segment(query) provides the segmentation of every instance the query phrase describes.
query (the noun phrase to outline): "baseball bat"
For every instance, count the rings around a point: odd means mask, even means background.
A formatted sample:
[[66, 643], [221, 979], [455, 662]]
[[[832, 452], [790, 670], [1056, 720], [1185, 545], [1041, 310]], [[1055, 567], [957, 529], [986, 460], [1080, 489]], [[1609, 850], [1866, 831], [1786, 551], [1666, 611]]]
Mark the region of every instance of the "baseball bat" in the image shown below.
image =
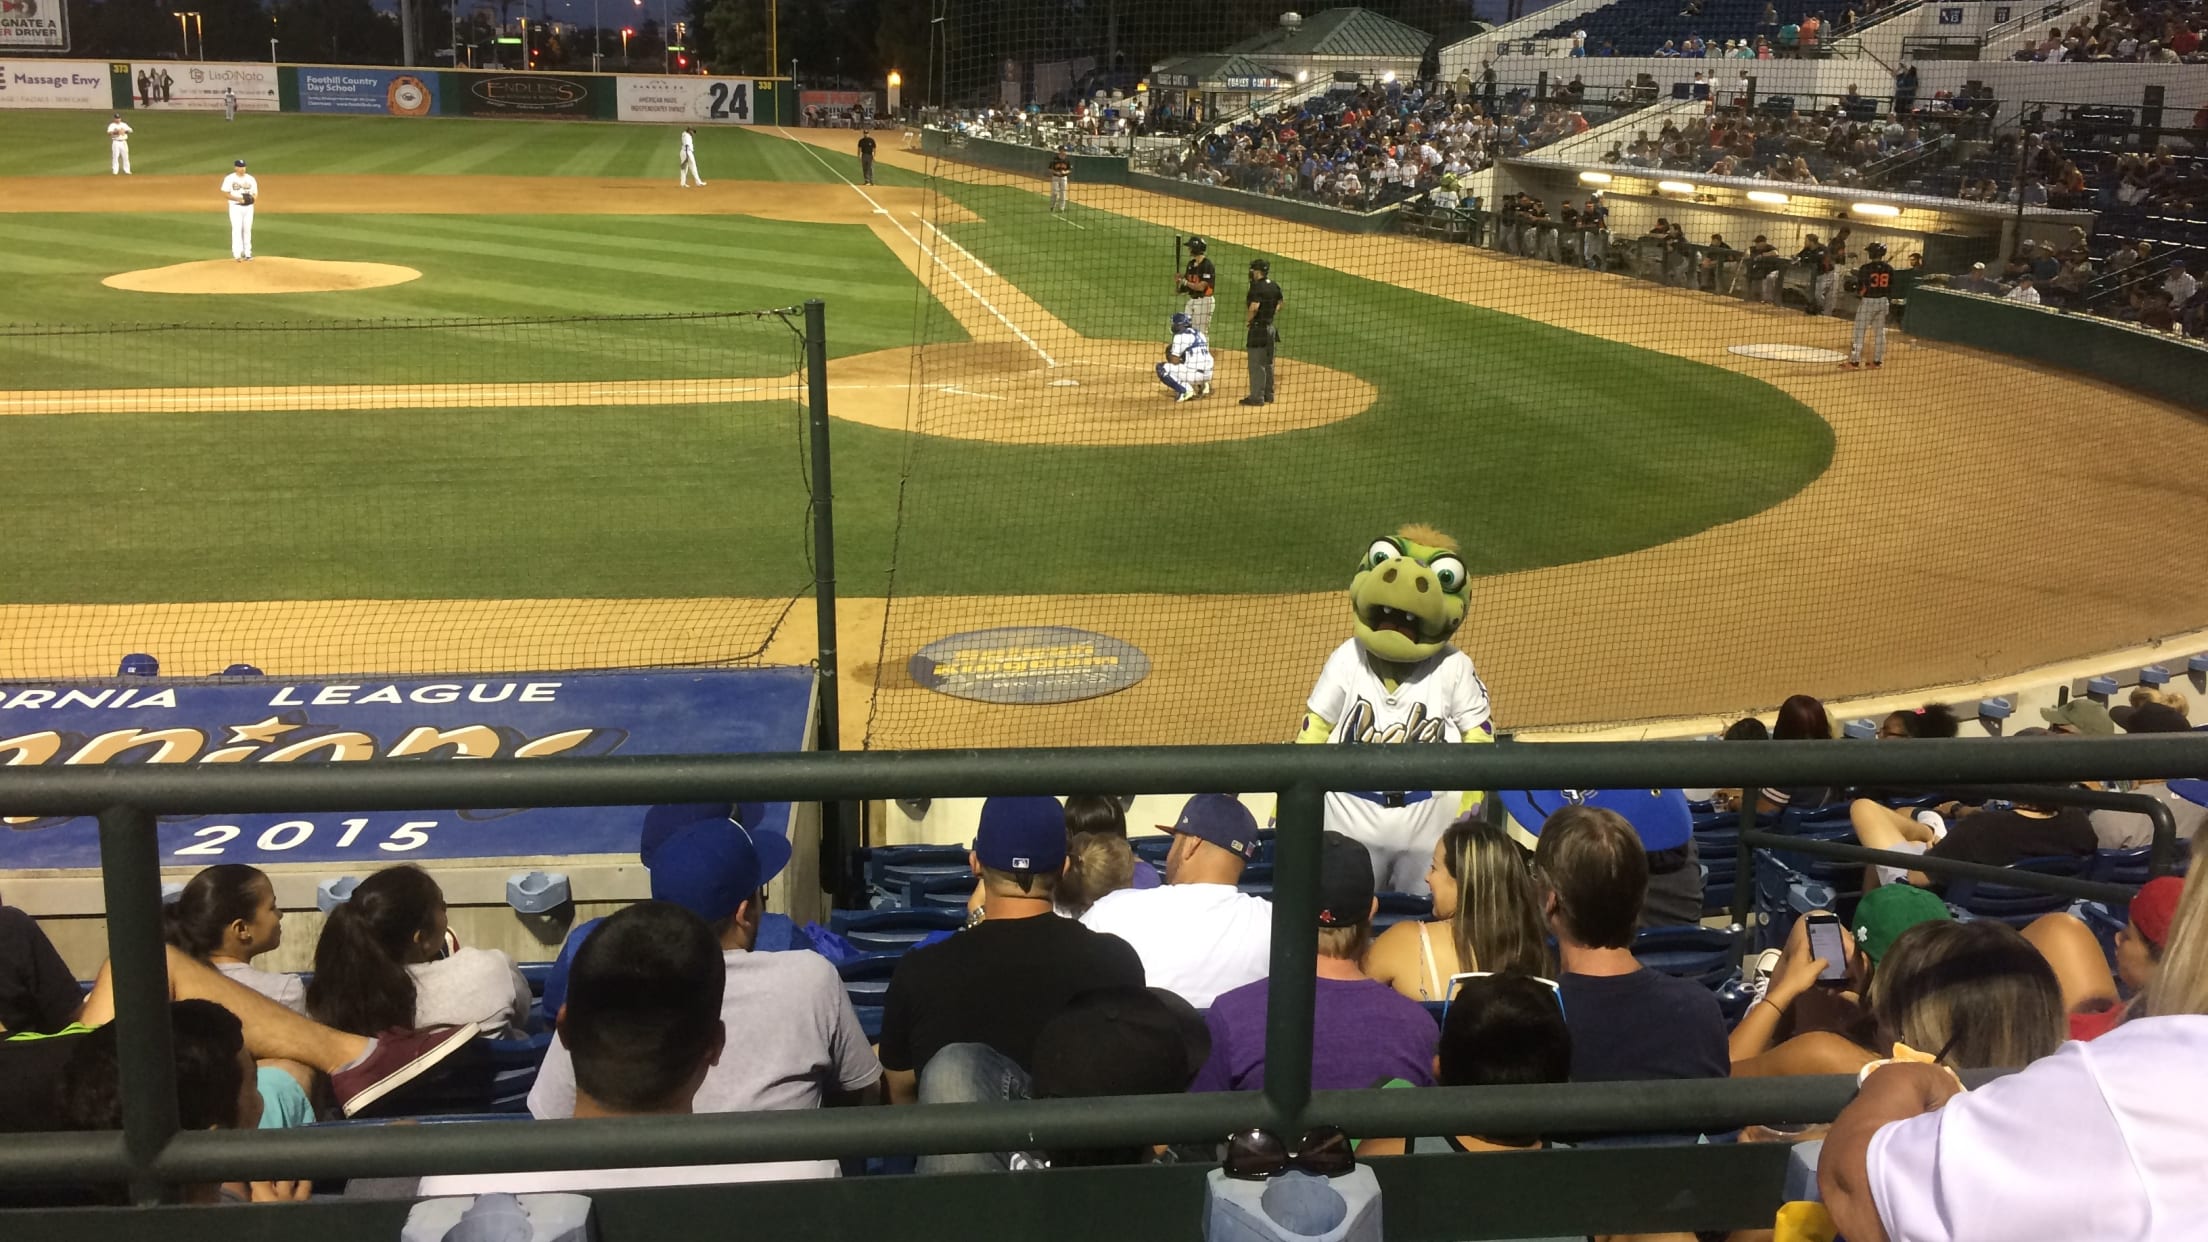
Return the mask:
[[1182, 267], [1183, 239], [1179, 234], [1174, 234], [1174, 243], [1173, 270], [1175, 293], [1181, 292], [1180, 275]]

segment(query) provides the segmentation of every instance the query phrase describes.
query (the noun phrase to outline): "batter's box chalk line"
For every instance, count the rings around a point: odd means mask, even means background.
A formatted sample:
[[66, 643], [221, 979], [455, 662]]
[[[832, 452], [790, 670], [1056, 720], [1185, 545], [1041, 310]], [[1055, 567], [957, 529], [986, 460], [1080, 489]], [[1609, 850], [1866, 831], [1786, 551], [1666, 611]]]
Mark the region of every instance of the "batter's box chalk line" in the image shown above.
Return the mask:
[[1828, 364], [1847, 361], [1847, 354], [1839, 351], [1795, 344], [1766, 343], [1728, 346], [1728, 351], [1735, 354], [1764, 360], [1816, 364]]
[[1049, 386], [1056, 387], [1069, 387], [1080, 386], [1080, 381], [1072, 379], [1056, 379], [1049, 382]]

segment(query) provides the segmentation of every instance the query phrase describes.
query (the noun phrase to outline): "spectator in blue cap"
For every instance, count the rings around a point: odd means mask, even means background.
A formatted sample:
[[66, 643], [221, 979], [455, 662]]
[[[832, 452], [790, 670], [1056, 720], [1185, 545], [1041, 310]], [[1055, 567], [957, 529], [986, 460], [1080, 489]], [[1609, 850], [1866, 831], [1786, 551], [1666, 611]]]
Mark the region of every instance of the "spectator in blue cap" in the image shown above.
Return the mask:
[[1146, 890], [1127, 888], [1103, 896], [1081, 918], [1093, 930], [1117, 935], [1135, 948], [1151, 986], [1165, 988], [1199, 1009], [1208, 1009], [1218, 994], [1266, 977], [1270, 959], [1271, 903], [1236, 888], [1244, 868], [1257, 851], [1257, 821], [1234, 796], [1206, 793], [1191, 798], [1170, 830], [1174, 837], [1165, 861], [1166, 885]]
[[1544, 821], [1567, 806], [1584, 806], [1614, 812], [1632, 826], [1647, 856], [1648, 881], [1639, 924], [1641, 928], [1699, 926], [1703, 911], [1703, 881], [1692, 830], [1692, 815], [1683, 789], [1620, 789], [1602, 790], [1504, 791], [1498, 797], [1508, 817], [1505, 827], [1514, 841], [1530, 852], [1537, 848]]
[[[1146, 984], [1142, 962], [1127, 942], [1055, 915], [1054, 890], [1066, 859], [1064, 813], [1053, 797], [990, 798], [984, 805], [968, 864], [980, 880], [981, 901], [968, 928], [945, 941], [910, 951], [900, 960], [886, 992], [879, 1051], [891, 1102], [953, 1103], [1027, 1098], [1036, 1037], [1041, 1028], [1081, 993], [1100, 988], [1141, 988]], [[1004, 1170], [1006, 1162], [993, 1154], [922, 1157], [922, 1172]]]
[[[782, 835], [748, 829], [722, 806], [682, 823], [681, 808], [656, 808], [658, 819], [648, 817], [644, 852], [654, 899], [683, 909], [705, 921], [719, 945], [725, 976], [720, 1009], [729, 1040], [742, 1054], [723, 1057], [708, 1070], [691, 1104], [694, 1112], [767, 1111], [877, 1102], [881, 1072], [834, 966], [815, 953], [754, 953], [765, 898], [764, 885], [788, 863], [792, 847]], [[575, 1116], [577, 1078], [564, 1038], [550, 1046], [529, 1097], [531, 1115], [543, 1119]], [[835, 1176], [834, 1160], [777, 1165], [789, 1177]]]

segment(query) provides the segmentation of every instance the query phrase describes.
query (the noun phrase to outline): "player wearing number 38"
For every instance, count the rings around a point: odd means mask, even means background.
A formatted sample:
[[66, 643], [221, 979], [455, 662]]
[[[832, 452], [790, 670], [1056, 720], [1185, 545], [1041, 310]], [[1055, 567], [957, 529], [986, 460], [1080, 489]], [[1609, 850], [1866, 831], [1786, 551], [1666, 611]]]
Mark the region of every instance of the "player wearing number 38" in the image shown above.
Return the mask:
[[521, 1037], [531, 1001], [531, 990], [511, 959], [503, 951], [460, 947], [448, 924], [446, 900], [434, 879], [419, 867], [403, 864], [362, 879], [348, 899], [331, 911], [315, 950], [313, 979], [306, 988], [306, 1012], [319, 1022], [342, 1031], [369, 1035], [389, 1029], [476, 1023], [487, 1038]]

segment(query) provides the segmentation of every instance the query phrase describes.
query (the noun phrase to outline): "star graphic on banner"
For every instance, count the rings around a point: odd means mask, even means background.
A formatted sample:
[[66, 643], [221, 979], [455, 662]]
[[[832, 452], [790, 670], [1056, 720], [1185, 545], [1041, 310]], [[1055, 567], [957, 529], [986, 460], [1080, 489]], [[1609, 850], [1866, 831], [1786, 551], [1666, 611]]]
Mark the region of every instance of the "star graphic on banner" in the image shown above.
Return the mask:
[[272, 743], [283, 734], [298, 729], [299, 725], [285, 722], [280, 716], [273, 716], [255, 724], [244, 726], [230, 726], [230, 736], [225, 744], [230, 745], [245, 743]]

